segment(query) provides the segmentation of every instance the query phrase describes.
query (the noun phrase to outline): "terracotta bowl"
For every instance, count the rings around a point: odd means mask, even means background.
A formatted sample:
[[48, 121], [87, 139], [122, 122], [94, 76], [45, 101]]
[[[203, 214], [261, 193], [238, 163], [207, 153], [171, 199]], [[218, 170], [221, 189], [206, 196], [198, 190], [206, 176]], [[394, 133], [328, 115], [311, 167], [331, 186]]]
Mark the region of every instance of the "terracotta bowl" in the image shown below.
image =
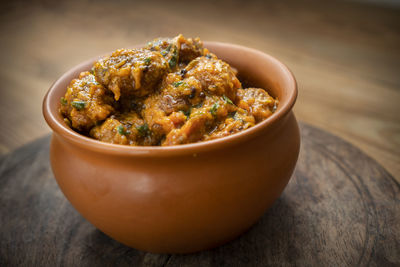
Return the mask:
[[170, 147], [134, 147], [103, 143], [76, 133], [67, 126], [58, 112], [60, 101], [71, 79], [77, 77], [80, 72], [90, 69], [95, 58], [74, 67], [63, 75], [52, 85], [44, 99], [43, 106], [44, 117], [53, 131], [50, 152], [51, 166], [59, 186], [72, 205], [90, 222], [103, 232], [122, 243], [140, 250], [161, 253], [187, 253], [215, 247], [233, 239], [253, 225], [281, 194], [292, 174], [298, 157], [300, 143], [299, 128], [292, 110], [297, 94], [297, 88], [295, 79], [287, 67], [276, 59], [260, 51], [236, 45], [213, 42], [206, 42], [205, 46], [219, 57], [238, 69], [239, 73], [257, 86], [269, 89], [270, 93], [281, 101], [274, 114], [266, 120], [247, 130], [227, 137], [210, 141]]

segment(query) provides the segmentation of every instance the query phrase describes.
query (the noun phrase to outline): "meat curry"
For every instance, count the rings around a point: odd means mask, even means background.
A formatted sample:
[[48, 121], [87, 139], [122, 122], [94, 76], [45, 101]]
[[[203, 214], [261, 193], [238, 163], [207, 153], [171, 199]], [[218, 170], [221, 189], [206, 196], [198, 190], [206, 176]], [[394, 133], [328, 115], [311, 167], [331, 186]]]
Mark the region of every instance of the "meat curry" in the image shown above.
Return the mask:
[[76, 131], [101, 141], [110, 143], [137, 146], [166, 146], [199, 142], [227, 136], [249, 128], [270, 116], [277, 109], [278, 101], [261, 88], [243, 88], [237, 76], [237, 71], [227, 63], [219, 59], [205, 48], [199, 38], [187, 38], [180, 35], [173, 38], [160, 38], [150, 42], [145, 47], [138, 49], [120, 49], [95, 62], [91, 71], [82, 72], [77, 79], [72, 80], [61, 100], [60, 112], [69, 126]]

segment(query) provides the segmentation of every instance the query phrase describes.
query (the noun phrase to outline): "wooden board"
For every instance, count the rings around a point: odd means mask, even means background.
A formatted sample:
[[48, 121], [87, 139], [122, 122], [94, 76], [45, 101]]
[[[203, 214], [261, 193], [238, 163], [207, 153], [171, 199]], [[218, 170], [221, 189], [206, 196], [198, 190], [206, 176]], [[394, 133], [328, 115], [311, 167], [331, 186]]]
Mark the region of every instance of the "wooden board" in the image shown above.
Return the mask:
[[336, 137], [310, 126], [301, 124], [302, 146], [297, 168], [289, 184], [280, 198], [249, 231], [234, 241], [213, 250], [187, 255], [162, 255], [143, 252], [129, 248], [111, 239], [95, 228], [78, 214], [61, 193], [53, 177], [49, 164], [49, 136], [38, 140], [0, 159], [0, 266], [195, 266], [264, 266], [268, 265], [331, 266], [400, 266], [400, 186], [383, 168], [356, 148]]

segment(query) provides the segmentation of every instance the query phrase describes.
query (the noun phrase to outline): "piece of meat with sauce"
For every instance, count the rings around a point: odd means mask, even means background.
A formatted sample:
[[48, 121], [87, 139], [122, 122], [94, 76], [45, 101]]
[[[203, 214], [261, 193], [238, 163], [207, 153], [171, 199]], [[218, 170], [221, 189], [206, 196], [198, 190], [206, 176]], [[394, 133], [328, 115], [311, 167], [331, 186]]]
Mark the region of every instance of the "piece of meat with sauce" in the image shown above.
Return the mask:
[[112, 94], [107, 89], [97, 82], [94, 76], [88, 72], [81, 72], [78, 79], [72, 80], [65, 95], [61, 100], [60, 112], [68, 121], [71, 127], [79, 131], [87, 131], [97, 123], [106, 119], [111, 114], [114, 112]]
[[156, 145], [157, 141], [153, 138], [148, 126], [140, 116], [135, 112], [126, 113], [114, 115], [107, 119], [103, 124], [93, 127], [89, 135], [96, 139], [101, 141], [115, 144], [132, 145]]
[[109, 56], [101, 59], [95, 62], [93, 67], [93, 71], [96, 77], [97, 81], [105, 86], [114, 93], [115, 100], [119, 100], [122, 95], [133, 95], [139, 97], [145, 96], [154, 91], [168, 69], [167, 63], [163, 56], [158, 52], [152, 51], [145, 49], [118, 49]]
[[[161, 86], [160, 91], [147, 98], [142, 113], [143, 118], [148, 122], [150, 128], [161, 135], [165, 135], [174, 129], [181, 126], [187, 118], [181, 115], [190, 113], [192, 108], [202, 105], [205, 113], [209, 111], [214, 103], [209, 99], [220, 99], [221, 107], [228, 101], [234, 104], [226, 95], [212, 97], [207, 95], [207, 91], [203, 87], [203, 82], [192, 76], [182, 77], [181, 73], [169, 73], [164, 79]], [[218, 86], [223, 86], [223, 77], [231, 75], [227, 73], [229, 71], [225, 69], [225, 71], [217, 71], [212, 74], [204, 75], [200, 77], [210, 79], [208, 83], [212, 83], [212, 80], [217, 81]], [[200, 74], [201, 70], [197, 69], [194, 73]], [[203, 69], [204, 72], [213, 70], [207, 69]], [[205, 58], [207, 61], [211, 59]], [[240, 83], [235, 85], [240, 86]], [[219, 112], [224, 109], [219, 109]]]
[[249, 128], [255, 125], [255, 120], [254, 116], [250, 115], [246, 110], [240, 108], [236, 108], [238, 109], [227, 116], [225, 120], [218, 124], [209, 134], [204, 137], [202, 141], [210, 140], [223, 137], [228, 136], [241, 131]]
[[202, 104], [207, 96], [215, 95], [221, 97], [234, 101], [237, 90], [241, 85], [234, 72], [226, 63], [213, 57], [199, 57], [194, 60], [185, 68], [177, 72], [171, 73], [165, 76], [161, 85], [161, 96], [159, 100], [164, 111], [168, 114], [179, 111], [188, 112], [191, 107]]
[[167, 108], [168, 102], [161, 93], [157, 93], [150, 96], [146, 99], [144, 103], [144, 107], [141, 114], [156, 138], [160, 141], [167, 134], [174, 129], [182, 126], [186, 122], [187, 118], [183, 112], [179, 111], [174, 112], [174, 111], [168, 113], [165, 111]]
[[245, 89], [241, 89], [237, 90], [237, 97], [236, 102], [237, 106], [246, 110], [253, 115], [257, 123], [271, 116], [273, 112], [275, 112], [276, 108], [279, 103], [279, 101], [270, 96], [264, 89], [258, 88], [249, 88]]
[[230, 65], [223, 61], [219, 59], [213, 54], [208, 54], [205, 56], [199, 57], [193, 60], [184, 68], [185, 72], [182, 78], [188, 77], [192, 77], [199, 81], [201, 85], [201, 90], [208, 94], [220, 96], [224, 95], [233, 101], [235, 101], [237, 89], [241, 88], [241, 84], [236, 76], [236, 72]]
[[210, 114], [204, 113], [198, 113], [191, 117], [181, 128], [172, 130], [166, 137], [166, 138], [162, 144], [162, 146], [169, 146], [174, 145], [191, 143], [196, 142], [202, 138], [206, 130], [207, 121], [212, 120], [210, 117]]
[[145, 101], [147, 97], [137, 97], [133, 95], [124, 95], [124, 97], [121, 97], [119, 101], [115, 101], [115, 105], [114, 105], [117, 112], [121, 113], [130, 112], [135, 112], [139, 114], [141, 114], [141, 112], [144, 106], [144, 101]]
[[169, 114], [175, 111], [183, 111], [185, 112], [189, 110], [191, 106], [199, 104], [203, 102], [205, 98], [205, 94], [202, 89], [202, 86], [200, 81], [193, 77], [189, 77], [182, 79], [181, 75], [176, 73], [169, 73], [164, 79], [161, 86], [160, 93], [162, 96], [161, 100], [164, 111]]
[[191, 108], [190, 112], [187, 116], [187, 120], [181, 128], [176, 128], [168, 133], [162, 145], [165, 146], [198, 142], [208, 135], [209, 130], [215, 128], [218, 122], [225, 119], [229, 113], [235, 112], [237, 108], [227, 97], [207, 96], [204, 102], [198, 107]]
[[159, 38], [149, 42], [145, 48], [149, 49], [153, 51], [157, 51], [161, 53], [167, 61], [171, 72], [175, 70], [181, 65], [185, 65], [195, 58], [206, 54], [208, 51], [207, 49], [203, 48], [203, 44], [199, 38], [187, 38], [187, 39], [180, 34], [173, 38]]

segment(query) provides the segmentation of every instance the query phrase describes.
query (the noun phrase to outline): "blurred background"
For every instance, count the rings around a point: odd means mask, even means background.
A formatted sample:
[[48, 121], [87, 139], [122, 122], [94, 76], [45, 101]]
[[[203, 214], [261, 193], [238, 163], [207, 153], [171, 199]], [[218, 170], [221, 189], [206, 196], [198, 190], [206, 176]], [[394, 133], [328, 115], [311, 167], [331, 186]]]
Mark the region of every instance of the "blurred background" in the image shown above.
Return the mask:
[[68, 69], [85, 60], [119, 48], [140, 44], [161, 36], [174, 36], [180, 33], [187, 37], [199, 37], [203, 40], [235, 43], [259, 49], [280, 59], [295, 73], [299, 87], [299, 95], [295, 110], [298, 120], [316, 126], [339, 136], [360, 148], [380, 163], [400, 181], [400, 2], [394, 0], [378, 1], [364, 0], [354, 1], [344, 0], [322, 1], [315, 0], [263, 1], [242, 0], [228, 1], [121, 1], [86, 1], [2, 1], [0, 11], [1, 56], [0, 63], [1, 92], [0, 97], [0, 154], [2, 155], [51, 132], [42, 117], [41, 106], [43, 97], [51, 84]]

